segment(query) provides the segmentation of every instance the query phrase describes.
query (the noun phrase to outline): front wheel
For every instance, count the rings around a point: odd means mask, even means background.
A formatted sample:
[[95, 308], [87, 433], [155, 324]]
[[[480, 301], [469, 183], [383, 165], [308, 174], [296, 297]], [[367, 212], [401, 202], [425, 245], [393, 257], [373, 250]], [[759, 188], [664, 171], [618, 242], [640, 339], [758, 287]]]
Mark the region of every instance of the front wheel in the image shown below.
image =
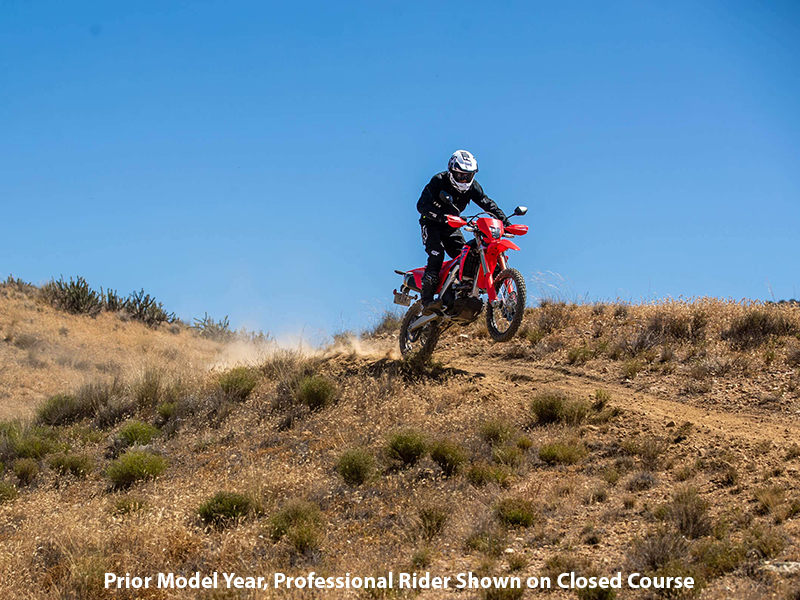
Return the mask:
[[499, 273], [494, 280], [494, 284], [498, 299], [494, 305], [490, 302], [487, 306], [487, 327], [490, 335], [495, 341], [502, 342], [510, 340], [517, 332], [523, 319], [526, 302], [526, 286], [524, 278], [519, 271], [513, 268], [507, 268]]
[[427, 361], [431, 356], [436, 346], [440, 334], [440, 330], [438, 321], [433, 321], [418, 329], [412, 332], [409, 331], [409, 326], [422, 314], [422, 302], [415, 302], [408, 310], [405, 315], [401, 324], [399, 336], [400, 349], [403, 356], [413, 357], [423, 362]]

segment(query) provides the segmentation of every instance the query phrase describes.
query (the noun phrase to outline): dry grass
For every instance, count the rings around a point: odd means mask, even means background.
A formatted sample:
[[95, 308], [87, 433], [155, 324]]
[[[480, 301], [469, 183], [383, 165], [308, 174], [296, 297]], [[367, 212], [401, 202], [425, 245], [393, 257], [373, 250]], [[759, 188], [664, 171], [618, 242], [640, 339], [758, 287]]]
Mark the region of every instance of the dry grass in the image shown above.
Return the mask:
[[[0, 456], [5, 474], [0, 487], [0, 587], [12, 598], [104, 598], [103, 572], [135, 573], [235, 571], [245, 576], [276, 572], [371, 575], [416, 569], [444, 575], [463, 571], [528, 576], [574, 568], [583, 573], [619, 568], [666, 574], [693, 574], [710, 586], [741, 586], [755, 578], [764, 559], [797, 560], [797, 450], [792, 439], [760, 430], [799, 409], [789, 358], [794, 338], [778, 334], [746, 353], [721, 336], [752, 307], [708, 299], [689, 304], [594, 306], [554, 304], [531, 310], [525, 320], [538, 339], [522, 358], [506, 360], [503, 347], [479, 338], [446, 337], [437, 364], [415, 371], [395, 359], [347, 352], [311, 359], [292, 351], [271, 354], [247, 366], [247, 395], [220, 389], [220, 376], [230, 372], [231, 363], [206, 371], [221, 347], [185, 332], [154, 331], [101, 313], [95, 321], [56, 313], [15, 290], [0, 299], [16, 310], [17, 320], [0, 310], [0, 347], [7, 364], [32, 378], [34, 369], [22, 363], [32, 348], [47, 365], [37, 371], [59, 383], [36, 397], [76, 393], [83, 384], [116, 385], [104, 406], [124, 406], [123, 418], [107, 415], [100, 431], [97, 412], [38, 429], [26, 422], [0, 424]], [[116, 450], [120, 458], [139, 450], [164, 459], [166, 467], [157, 477], [133, 477], [114, 488], [108, 474]], [[54, 355], [73, 341], [106, 356], [83, 371], [55, 362]], [[326, 401], [312, 402], [298, 396], [298, 383], [311, 376], [330, 383], [335, 393]], [[679, 397], [676, 392], [689, 381], [714, 381], [706, 395]], [[729, 426], [724, 417], [749, 412], [764, 420], [760, 427]], [[639, 361], [643, 369], [624, 382], [620, 368], [625, 360]], [[23, 388], [5, 370], [0, 381], [9, 394]], [[763, 311], [783, 310], [788, 321], [799, 322], [796, 308], [764, 306]], [[766, 596], [780, 593], [779, 584], [758, 578]], [[109, 437], [148, 448], [109, 448]], [[761, 404], [751, 399], [772, 393], [780, 400]], [[699, 409], [714, 413], [706, 420], [686, 414]], [[434, 590], [420, 590], [420, 598], [440, 598]], [[772, 342], [776, 354], [770, 361], [762, 354]], [[148, 597], [174, 598], [161, 589]], [[506, 597], [496, 589], [479, 597]]]

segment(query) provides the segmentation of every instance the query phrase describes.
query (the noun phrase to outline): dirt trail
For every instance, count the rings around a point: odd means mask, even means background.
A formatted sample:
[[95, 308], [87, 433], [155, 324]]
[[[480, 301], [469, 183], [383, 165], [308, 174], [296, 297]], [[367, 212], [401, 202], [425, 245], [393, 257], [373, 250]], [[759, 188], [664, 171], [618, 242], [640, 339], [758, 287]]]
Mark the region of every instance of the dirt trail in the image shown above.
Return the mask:
[[735, 413], [698, 407], [680, 401], [664, 399], [633, 389], [628, 385], [610, 380], [575, 374], [562, 367], [550, 367], [529, 361], [500, 358], [484, 354], [479, 357], [468, 357], [457, 351], [446, 350], [438, 353], [440, 358], [448, 365], [486, 378], [487, 383], [496, 380], [498, 384], [507, 386], [509, 381], [515, 381], [524, 386], [529, 386], [532, 392], [545, 388], [562, 390], [583, 397], [593, 396], [598, 387], [612, 394], [613, 404], [623, 409], [637, 413], [658, 426], [664, 427], [671, 421], [677, 425], [687, 421], [708, 434], [739, 438], [743, 441], [756, 442], [767, 440], [781, 445], [796, 442], [800, 436], [800, 422], [784, 414], [756, 413]]

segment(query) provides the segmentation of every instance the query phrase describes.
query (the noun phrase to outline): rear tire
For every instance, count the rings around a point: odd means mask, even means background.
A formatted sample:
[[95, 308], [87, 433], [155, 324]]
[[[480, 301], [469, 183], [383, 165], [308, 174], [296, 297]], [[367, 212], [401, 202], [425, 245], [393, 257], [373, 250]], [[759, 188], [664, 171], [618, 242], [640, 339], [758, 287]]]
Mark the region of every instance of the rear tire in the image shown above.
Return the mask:
[[487, 303], [487, 327], [490, 335], [496, 342], [504, 342], [510, 340], [517, 332], [523, 319], [526, 302], [526, 286], [524, 278], [518, 270], [511, 268], [507, 268], [499, 273], [494, 280], [494, 286], [497, 293], [497, 298], [500, 303], [496, 309], [491, 303]]
[[409, 332], [410, 325], [421, 315], [423, 308], [422, 303], [418, 301], [411, 306], [406, 313], [401, 324], [399, 336], [400, 349], [403, 356], [416, 359], [425, 362], [431, 357], [439, 338], [440, 330], [438, 321], [434, 321], [413, 332]]

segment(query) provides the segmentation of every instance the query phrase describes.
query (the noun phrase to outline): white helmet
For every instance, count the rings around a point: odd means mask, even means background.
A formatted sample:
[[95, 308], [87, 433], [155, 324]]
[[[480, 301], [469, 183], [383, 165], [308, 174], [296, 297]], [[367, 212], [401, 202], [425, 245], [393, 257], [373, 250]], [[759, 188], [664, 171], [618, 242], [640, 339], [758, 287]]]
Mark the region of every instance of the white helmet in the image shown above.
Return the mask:
[[469, 152], [465, 150], [457, 150], [450, 158], [448, 165], [449, 178], [453, 186], [460, 192], [465, 192], [470, 189], [476, 173], [478, 172], [478, 166], [475, 157]]

